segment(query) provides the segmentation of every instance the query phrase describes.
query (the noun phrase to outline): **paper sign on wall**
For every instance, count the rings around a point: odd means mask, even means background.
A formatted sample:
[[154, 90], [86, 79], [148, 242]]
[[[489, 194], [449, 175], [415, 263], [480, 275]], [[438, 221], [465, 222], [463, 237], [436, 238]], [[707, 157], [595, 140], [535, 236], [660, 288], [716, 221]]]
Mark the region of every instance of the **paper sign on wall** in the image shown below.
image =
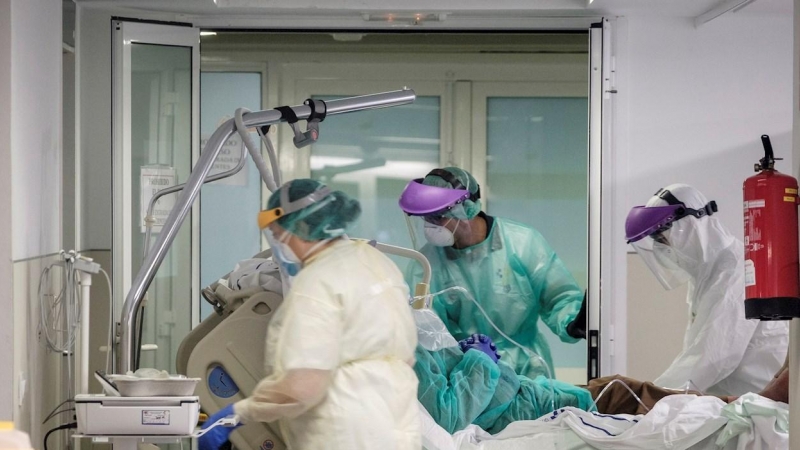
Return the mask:
[[[140, 178], [141, 193], [140, 222], [142, 234], [146, 232], [145, 219], [150, 201], [157, 192], [165, 188], [173, 186], [177, 184], [177, 174], [174, 168], [166, 166], [142, 166]], [[153, 217], [155, 221], [151, 232], [156, 233], [160, 232], [169, 214], [173, 208], [177, 199], [178, 193], [173, 193], [161, 197], [156, 203], [153, 210]]]

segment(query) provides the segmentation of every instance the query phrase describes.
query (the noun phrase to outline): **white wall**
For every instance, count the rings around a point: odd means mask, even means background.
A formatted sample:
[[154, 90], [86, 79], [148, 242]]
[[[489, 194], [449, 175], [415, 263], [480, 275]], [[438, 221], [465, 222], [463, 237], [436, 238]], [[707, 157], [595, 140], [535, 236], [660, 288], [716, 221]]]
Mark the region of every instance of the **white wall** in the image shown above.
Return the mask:
[[[11, 2], [0, 2], [0, 192], [9, 192], [11, 188], [11, 141], [10, 137], [11, 101]], [[0, 310], [8, 312], [0, 316], [0, 361], [13, 361], [13, 314], [7, 313], [13, 310], [12, 290], [11, 222], [11, 197], [7, 195], [0, 195], [0, 230], [7, 230], [0, 234]], [[0, 422], [12, 419], [12, 390], [13, 372], [11, 364], [0, 364]]]
[[[618, 122], [615, 132], [620, 148], [615, 148], [621, 166], [627, 166], [627, 173], [618, 173], [616, 188], [625, 193], [624, 207], [617, 209], [617, 222], [622, 224], [629, 208], [644, 203], [659, 188], [671, 183], [684, 182], [695, 186], [719, 204], [721, 221], [739, 238], [743, 235], [741, 182], [753, 174], [753, 165], [763, 154], [759, 135], [769, 133], [777, 156], [786, 158], [778, 164], [778, 170], [792, 173], [792, 17], [772, 15], [759, 16], [739, 14], [725, 15], [697, 29], [685, 18], [629, 17], [625, 19], [625, 52], [617, 55], [617, 70], [625, 71], [626, 83], [619, 85]], [[686, 314], [686, 303], [671, 301], [669, 293], [656, 288], [648, 299], [628, 298], [628, 304], [638, 301], [659, 302], [672, 308], [671, 317]], [[661, 352], [661, 361], [638, 359], [628, 351], [628, 373], [645, 373], [655, 364], [668, 364], [676, 354]], [[649, 309], [629, 310], [628, 324], [652, 322], [658, 320]], [[655, 328], [642, 328], [636, 336], [627, 336], [646, 342], [659, 342], [662, 337]], [[629, 296], [642, 291], [643, 285], [636, 285], [635, 268], [628, 267]], [[619, 246], [624, 246], [624, 229], [619, 229]], [[632, 342], [628, 350], [636, 351]], [[685, 322], [674, 326], [684, 328]]]
[[737, 236], [743, 235], [741, 186], [744, 179], [754, 174], [753, 165], [763, 154], [759, 135], [769, 134], [778, 157], [787, 158], [776, 167], [783, 172], [791, 173], [792, 85], [792, 17], [727, 15], [695, 29], [690, 20], [683, 18], [628, 18], [628, 130], [629, 160], [628, 208], [643, 203], [660, 187], [677, 182], [691, 183], [719, 204], [721, 221]]
[[[54, 260], [45, 258], [46, 254], [57, 252], [61, 245], [61, 120], [62, 23], [61, 3], [50, 0], [13, 0], [2, 5], [11, 11], [0, 11], [0, 34], [7, 32], [11, 42], [0, 40], [0, 64], [10, 72], [10, 82], [0, 77], [0, 104], [2, 104], [3, 90], [8, 89], [11, 99], [8, 118], [0, 117], [0, 122], [10, 125], [5, 133], [0, 124], [0, 136], [10, 136], [10, 153], [0, 152], [0, 157], [11, 161], [0, 161], [0, 178], [8, 186], [1, 186], [0, 211], [11, 211], [10, 228], [0, 224], [4, 237], [10, 233], [11, 251], [0, 242], [0, 257], [5, 262], [13, 262], [13, 275], [7, 278], [5, 273], [0, 273], [2, 288], [14, 290], [0, 294], [0, 302], [13, 298], [13, 336], [6, 337], [7, 329], [0, 331], [1, 346], [10, 343], [13, 349], [13, 356], [7, 355], [5, 347], [0, 347], [0, 359], [3, 369], [12, 366], [11, 379], [8, 383], [0, 371], [0, 387], [13, 386], [12, 399], [8, 403], [0, 393], [0, 408], [10, 408], [15, 424], [25, 431], [36, 430], [32, 435], [34, 442], [38, 441], [41, 418], [38, 411], [51, 406], [46, 401], [59, 399], [57, 365], [43, 365], [48, 356], [36, 340], [36, 290], [42, 266]], [[10, 62], [3, 63], [4, 53], [10, 49]], [[17, 401], [24, 396], [22, 404]]]
[[12, 110], [11, 121], [12, 157], [13, 247], [13, 259], [18, 260], [56, 252], [60, 249], [61, 151], [61, 38], [61, 3], [48, 0], [18, 1], [11, 1], [12, 35], [11, 73], [12, 79]]

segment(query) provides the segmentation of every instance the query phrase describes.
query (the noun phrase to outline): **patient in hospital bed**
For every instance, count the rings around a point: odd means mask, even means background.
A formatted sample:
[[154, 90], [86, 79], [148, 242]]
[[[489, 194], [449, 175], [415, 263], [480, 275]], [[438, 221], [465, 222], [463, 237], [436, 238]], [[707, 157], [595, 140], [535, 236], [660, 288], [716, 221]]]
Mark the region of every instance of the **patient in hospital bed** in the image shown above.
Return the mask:
[[[581, 387], [554, 380], [551, 388], [550, 380], [543, 376], [532, 379], [515, 373], [513, 368], [484, 346], [483, 350], [467, 346], [464, 352], [432, 310], [414, 310], [413, 314], [417, 325], [419, 344], [416, 349], [414, 369], [419, 380], [418, 399], [438, 425], [451, 434], [474, 424], [491, 434], [497, 434], [513, 422], [523, 420], [535, 420], [557, 409], [570, 406], [587, 411], [597, 398], [596, 410], [605, 414], [644, 414], [661, 399], [669, 395], [687, 392], [664, 389], [651, 384], [619, 376], [605, 377], [591, 381], [587, 387]], [[626, 385], [637, 395], [631, 395]], [[605, 393], [597, 399], [607, 386]]]
[[[473, 348], [464, 352], [435, 313], [431, 309], [412, 310], [417, 326], [419, 344], [415, 353], [416, 362], [414, 368], [419, 380], [418, 399], [436, 422], [451, 434], [473, 424], [492, 434], [497, 434], [513, 422], [536, 419], [558, 409], [570, 406], [587, 411], [603, 389], [616, 379], [620, 379], [633, 390], [642, 401], [643, 405], [632, 396], [622, 384], [612, 385], [597, 402], [596, 408], [602, 414], [643, 414], [663, 397], [679, 392], [662, 389], [648, 383], [617, 376], [593, 380], [585, 388], [554, 380], [551, 390], [550, 380], [543, 376], [532, 379], [515, 373], [511, 366], [501, 359], [497, 361], [484, 352]], [[280, 280], [275, 279], [275, 268], [263, 259], [253, 259], [241, 262], [227, 278], [226, 284], [234, 290], [259, 288], [267, 291], [281, 292]]]
[[554, 381], [554, 398], [548, 378], [542, 376], [532, 379], [515, 373], [513, 368], [501, 360], [496, 362], [483, 352], [473, 349], [463, 353], [459, 347], [452, 346], [433, 351], [428, 350], [418, 345], [415, 353], [416, 361], [414, 369], [419, 379], [418, 399], [438, 424], [450, 433], [466, 428], [469, 424], [474, 424], [494, 435], [514, 421], [536, 419], [552, 411], [554, 403], [555, 408], [571, 406], [586, 410], [592, 403], [592, 397], [589, 391], [567, 383]]

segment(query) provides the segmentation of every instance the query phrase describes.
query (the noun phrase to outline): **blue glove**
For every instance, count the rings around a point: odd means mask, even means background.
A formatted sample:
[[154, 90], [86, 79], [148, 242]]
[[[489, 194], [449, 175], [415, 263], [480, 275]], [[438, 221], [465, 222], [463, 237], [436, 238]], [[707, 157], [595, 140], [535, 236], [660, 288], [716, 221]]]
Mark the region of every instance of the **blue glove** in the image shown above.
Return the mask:
[[[230, 439], [229, 437], [233, 430], [243, 425], [241, 423], [233, 427], [227, 426], [217, 426], [198, 438], [198, 445], [200, 450], [217, 450]], [[207, 421], [202, 425], [201, 429], [205, 429], [209, 427], [220, 419], [236, 415], [232, 404], [230, 404], [209, 417]]]
[[497, 352], [497, 347], [493, 343], [490, 337], [482, 334], [472, 334], [469, 338], [459, 341], [459, 346], [464, 353], [471, 349], [479, 350], [487, 355], [496, 363], [500, 359], [500, 355]]

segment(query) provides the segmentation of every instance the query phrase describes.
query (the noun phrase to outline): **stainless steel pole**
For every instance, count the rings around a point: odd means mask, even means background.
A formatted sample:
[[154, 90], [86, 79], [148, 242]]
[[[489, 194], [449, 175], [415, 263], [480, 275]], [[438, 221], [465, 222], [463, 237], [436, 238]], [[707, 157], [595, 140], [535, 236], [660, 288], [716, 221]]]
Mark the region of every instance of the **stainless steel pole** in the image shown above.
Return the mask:
[[[223, 145], [235, 131], [234, 120], [230, 119], [221, 125], [210, 138], [175, 205], [170, 213], [152, 250], [147, 252], [147, 256], [133, 282], [122, 309], [120, 345], [120, 374], [133, 369], [133, 357], [136, 353], [134, 332], [139, 306], [157, 271], [164, 259], [212, 167]], [[412, 103], [416, 97], [414, 90], [405, 88], [397, 91], [326, 101], [326, 115], [334, 115], [364, 110], [397, 106]], [[244, 114], [243, 121], [247, 128], [275, 124], [285, 121], [279, 111], [273, 109]], [[307, 119], [311, 112], [310, 107], [304, 105], [291, 107], [299, 119]]]

